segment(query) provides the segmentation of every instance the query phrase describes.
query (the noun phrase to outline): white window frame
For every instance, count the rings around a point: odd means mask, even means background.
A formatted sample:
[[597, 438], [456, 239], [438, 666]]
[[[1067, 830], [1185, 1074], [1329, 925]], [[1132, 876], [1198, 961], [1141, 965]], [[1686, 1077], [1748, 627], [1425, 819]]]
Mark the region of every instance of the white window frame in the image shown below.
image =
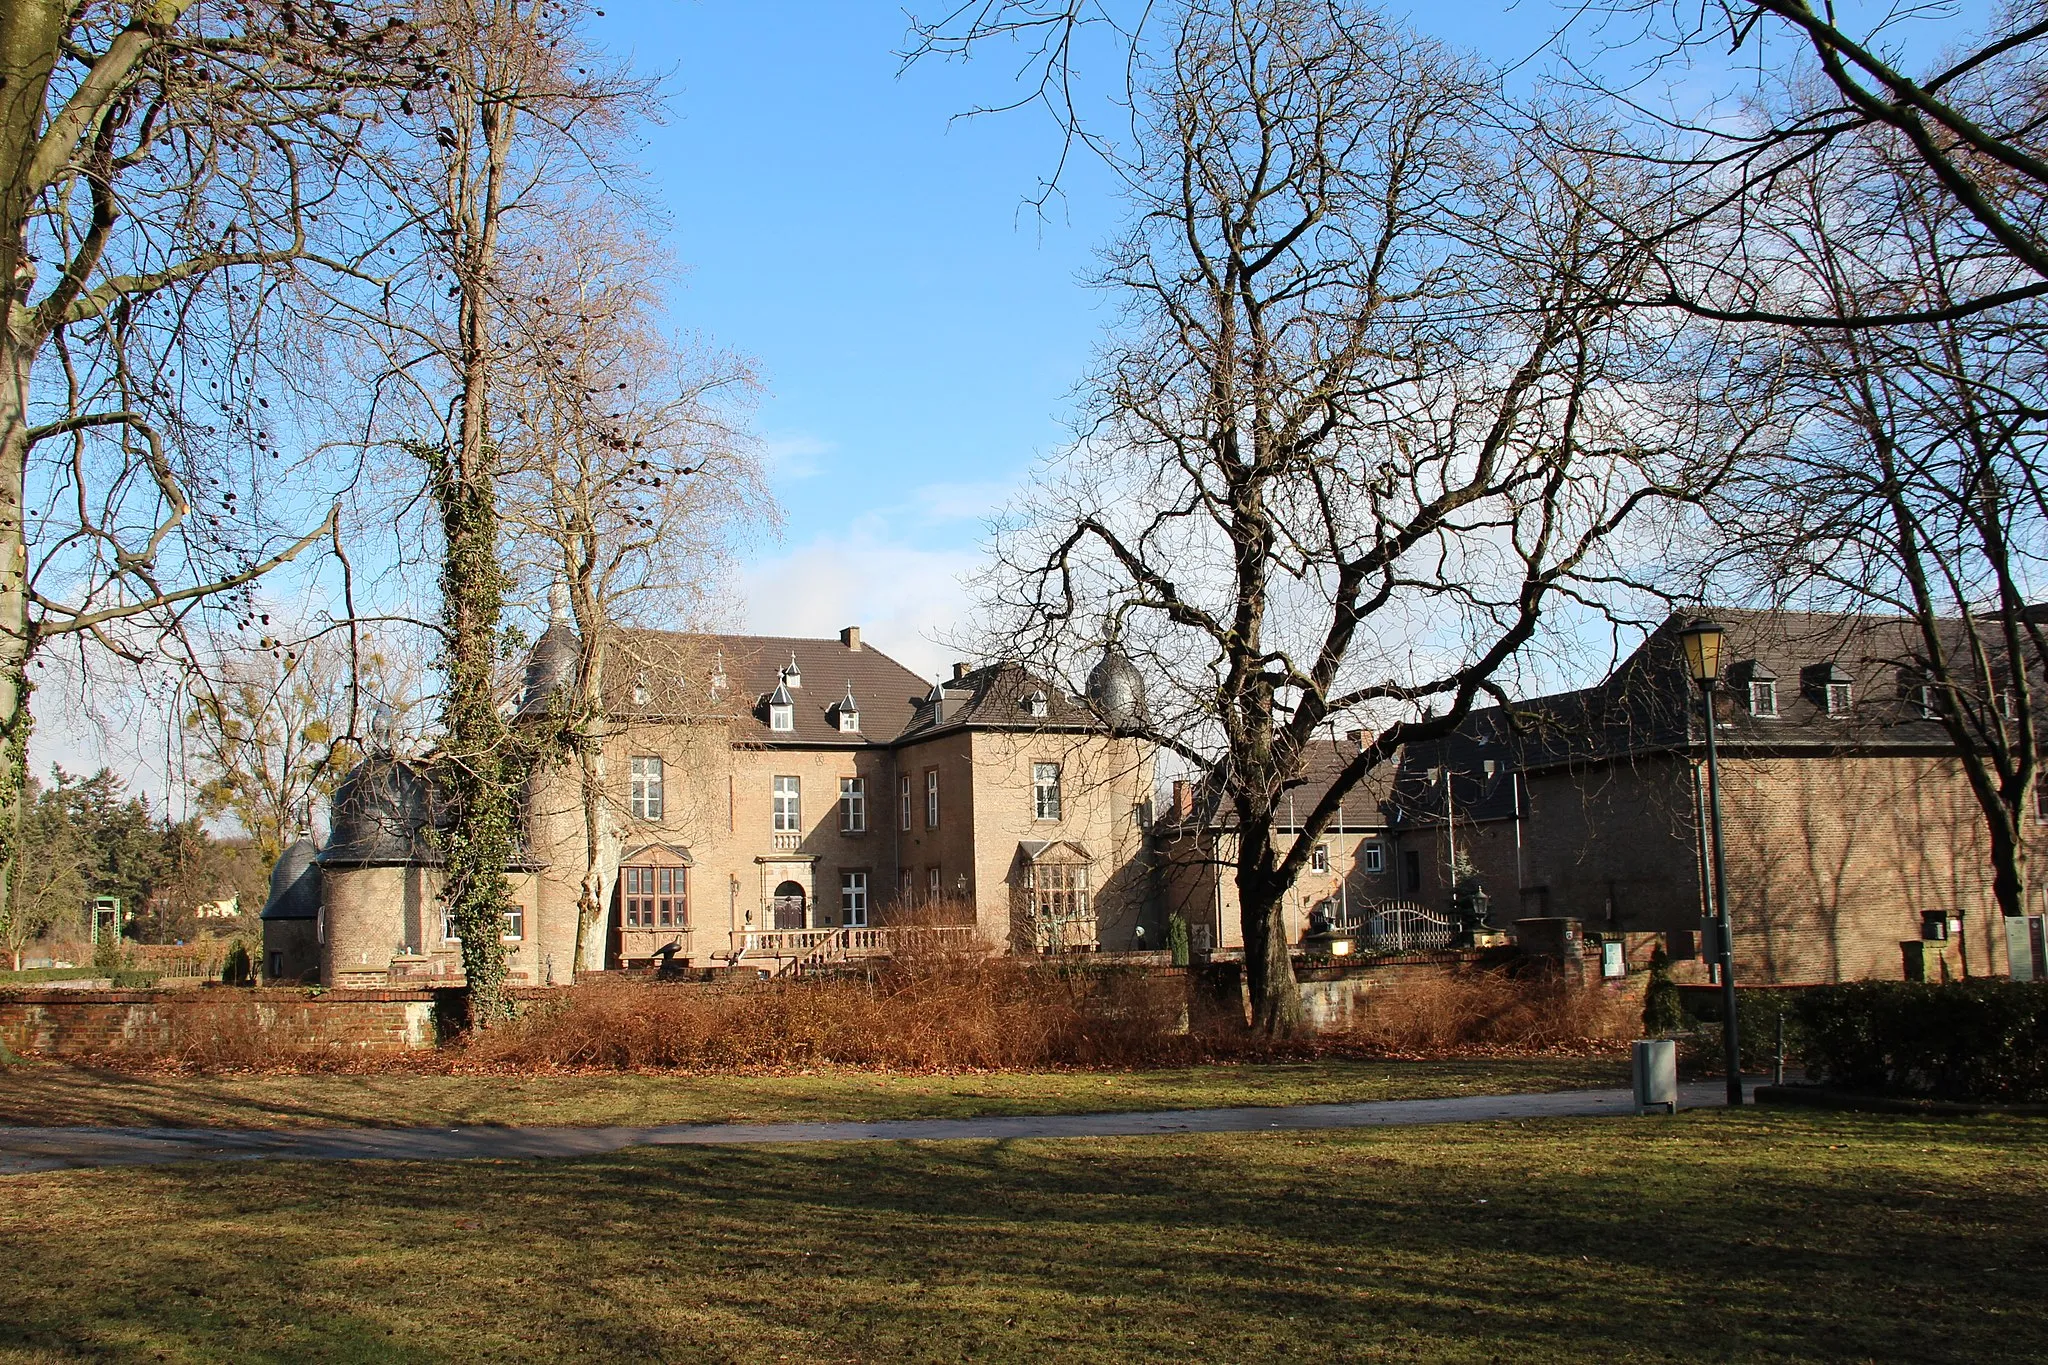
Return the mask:
[[1032, 767], [1033, 819], [1041, 821], [1058, 821], [1063, 818], [1062, 769], [1060, 764], [1051, 762], [1035, 762]]
[[1749, 684], [1749, 710], [1753, 716], [1765, 718], [1776, 718], [1779, 714], [1776, 696], [1776, 682], [1767, 680], [1752, 680]]
[[1842, 682], [1829, 682], [1824, 685], [1825, 689], [1824, 697], [1826, 712], [1830, 717], [1839, 717], [1848, 714], [1853, 704], [1853, 684]]
[[1310, 869], [1313, 873], [1326, 874], [1330, 871], [1330, 854], [1329, 845], [1324, 842], [1320, 842], [1312, 847], [1310, 863]]
[[770, 704], [770, 731], [785, 733], [793, 731], [793, 705]]
[[1383, 841], [1371, 840], [1362, 845], [1362, 856], [1363, 870], [1369, 873], [1384, 873], [1386, 865], [1386, 846]]
[[664, 818], [665, 806], [664, 788], [665, 766], [661, 757], [650, 755], [635, 755], [630, 758], [630, 808], [635, 819], [660, 820]]
[[772, 830], [776, 833], [801, 833], [801, 778], [793, 775], [777, 775], [773, 777], [772, 798]]
[[942, 875], [940, 866], [934, 865], [927, 869], [927, 892], [929, 900], [936, 901], [942, 893]]
[[841, 924], [846, 927], [866, 927], [868, 923], [869, 899], [869, 873], [863, 870], [841, 872]]
[[911, 775], [905, 774], [900, 776], [901, 820], [901, 830], [906, 833], [910, 830], [912, 824], [913, 804]]
[[866, 831], [867, 825], [864, 778], [856, 776], [840, 778], [840, 795], [841, 831], [845, 833], [861, 833]]
[[502, 941], [513, 942], [524, 941], [524, 907], [516, 903], [503, 913], [504, 927], [501, 937]]
[[939, 774], [937, 769], [928, 769], [925, 774], [926, 780], [925, 825], [927, 829], [938, 829], [940, 820], [940, 799]]

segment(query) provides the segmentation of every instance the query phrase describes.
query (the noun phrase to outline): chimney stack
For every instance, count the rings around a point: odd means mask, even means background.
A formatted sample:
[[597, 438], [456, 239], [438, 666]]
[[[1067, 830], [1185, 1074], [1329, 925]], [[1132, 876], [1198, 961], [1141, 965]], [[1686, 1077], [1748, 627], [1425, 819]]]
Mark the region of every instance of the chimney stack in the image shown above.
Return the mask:
[[1184, 779], [1175, 779], [1172, 783], [1172, 808], [1176, 822], [1184, 823], [1191, 819], [1193, 814], [1193, 785]]
[[851, 651], [859, 652], [862, 648], [860, 626], [849, 626], [842, 629], [840, 636], [841, 643]]
[[971, 666], [968, 662], [955, 662], [953, 666], [953, 681], [957, 682], [962, 680], [970, 672]]

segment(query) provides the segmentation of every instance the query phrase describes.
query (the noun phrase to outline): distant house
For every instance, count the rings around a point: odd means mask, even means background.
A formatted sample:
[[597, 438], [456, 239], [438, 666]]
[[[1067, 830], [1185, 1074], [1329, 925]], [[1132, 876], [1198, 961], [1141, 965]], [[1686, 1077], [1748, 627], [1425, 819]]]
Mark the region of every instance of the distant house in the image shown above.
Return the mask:
[[195, 918], [201, 920], [224, 920], [238, 918], [240, 913], [238, 896], [224, 899], [200, 903], [193, 912]]

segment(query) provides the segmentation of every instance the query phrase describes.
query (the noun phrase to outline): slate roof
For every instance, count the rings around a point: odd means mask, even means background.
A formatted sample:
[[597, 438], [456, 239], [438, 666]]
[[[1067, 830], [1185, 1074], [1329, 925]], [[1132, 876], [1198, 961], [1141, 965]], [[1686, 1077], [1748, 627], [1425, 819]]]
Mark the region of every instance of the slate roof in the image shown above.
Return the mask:
[[[853, 649], [839, 639], [690, 633], [627, 629], [616, 636], [605, 667], [606, 709], [615, 716], [683, 720], [725, 717], [733, 721], [735, 740], [768, 744], [858, 746], [890, 743], [909, 726], [929, 685], [901, 663], [866, 643]], [[767, 702], [794, 658], [802, 684], [790, 687], [794, 728], [783, 733], [770, 729]], [[860, 731], [846, 734], [838, 729], [837, 707], [849, 688], [859, 704]], [[724, 687], [714, 690], [713, 677], [723, 674]]]
[[[956, 728], [991, 728], [1070, 731], [1100, 729], [1100, 724], [1085, 704], [1038, 678], [1014, 662], [1003, 662], [971, 670], [939, 687], [927, 687], [901, 737], [909, 739]], [[1044, 694], [1047, 714], [1041, 718], [1032, 715], [1026, 701], [1034, 693]]]
[[[1924, 717], [1914, 695], [1920, 636], [1909, 619], [1832, 613], [1771, 612], [1713, 608], [1707, 614], [1724, 627], [1723, 686], [1716, 692], [1717, 742], [1734, 747], [1803, 750], [1947, 748], [1950, 741], [1941, 723]], [[1588, 689], [1514, 703], [1511, 744], [1527, 769], [1683, 748], [1702, 741], [1702, 713], [1697, 690], [1686, 669], [1677, 632], [1694, 614], [1680, 613], [1668, 619], [1604, 681]], [[1776, 680], [1777, 716], [1751, 714], [1747, 683], [1767, 676]], [[1851, 683], [1851, 706], [1841, 717], [1827, 713], [1823, 683], [1830, 677]], [[1466, 728], [1504, 726], [1498, 707], [1475, 715]]]

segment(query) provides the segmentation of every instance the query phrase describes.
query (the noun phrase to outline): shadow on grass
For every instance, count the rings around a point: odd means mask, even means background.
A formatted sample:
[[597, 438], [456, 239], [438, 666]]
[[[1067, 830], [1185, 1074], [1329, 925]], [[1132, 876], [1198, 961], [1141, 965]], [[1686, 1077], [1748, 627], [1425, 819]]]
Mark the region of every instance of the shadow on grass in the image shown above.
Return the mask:
[[565, 1163], [193, 1167], [12, 1179], [0, 1242], [39, 1248], [0, 1289], [0, 1342], [66, 1359], [134, 1354], [308, 1360], [531, 1358], [900, 1360], [1641, 1359], [2033, 1361], [2047, 1320], [2037, 1290], [2048, 1244], [2034, 1215], [2048, 1182], [2048, 1123], [1932, 1122], [1840, 1116], [1695, 1114], [1677, 1120], [1579, 1121], [1329, 1134], [645, 1151]]

